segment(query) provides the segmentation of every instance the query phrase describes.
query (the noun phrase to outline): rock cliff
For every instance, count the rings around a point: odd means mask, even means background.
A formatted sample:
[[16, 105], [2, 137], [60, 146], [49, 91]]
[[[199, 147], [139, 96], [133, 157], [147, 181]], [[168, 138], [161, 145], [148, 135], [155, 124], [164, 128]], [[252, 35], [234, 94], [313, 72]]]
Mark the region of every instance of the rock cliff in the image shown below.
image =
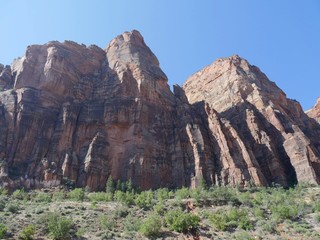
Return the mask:
[[130, 180], [142, 189], [165, 187], [198, 186], [204, 179], [208, 185], [247, 184], [267, 185], [278, 183], [286, 186], [301, 181], [320, 183], [320, 125], [304, 114], [298, 102], [287, 99], [284, 93], [257, 68], [238, 56], [218, 60], [189, 78], [182, 88], [176, 85], [171, 93], [166, 76], [161, 69], [157, 58], [147, 46], [139, 32], [134, 30], [117, 36], [105, 49], [94, 46], [87, 46], [68, 41], [29, 46], [24, 56], [14, 61], [11, 67], [0, 65], [0, 184], [9, 187], [23, 186], [31, 188], [61, 185], [66, 180], [75, 182], [76, 186], [99, 190], [104, 189], [108, 177], [122, 181]]
[[319, 122], [320, 124], [320, 98], [318, 98], [316, 103], [314, 107], [306, 112], [309, 117], [313, 118]]

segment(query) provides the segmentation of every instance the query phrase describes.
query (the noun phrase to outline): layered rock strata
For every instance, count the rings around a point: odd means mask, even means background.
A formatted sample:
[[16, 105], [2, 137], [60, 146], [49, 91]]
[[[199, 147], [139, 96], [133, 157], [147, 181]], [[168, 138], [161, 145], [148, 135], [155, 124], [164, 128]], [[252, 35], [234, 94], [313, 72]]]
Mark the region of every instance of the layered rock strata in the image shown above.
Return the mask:
[[104, 190], [107, 179], [111, 176], [115, 180], [125, 181], [129, 180], [142, 189], [165, 187], [197, 186], [204, 180], [209, 185], [243, 185], [251, 183], [259, 185], [281, 184], [285, 186], [301, 181], [319, 183], [320, 175], [319, 145], [320, 127], [304, 113], [297, 102], [287, 99], [284, 93], [257, 68], [237, 56], [219, 60], [190, 77], [182, 88], [176, 85], [171, 93], [166, 76], [161, 69], [157, 58], [147, 46], [141, 34], [135, 30], [118, 36], [104, 49], [94, 46], [87, 46], [68, 41], [62, 43], [54, 41], [46, 44], [29, 46], [24, 56], [14, 61], [11, 66], [0, 66], [0, 184], [10, 187], [24, 186], [31, 188], [56, 186], [72, 180], [78, 187], [87, 187], [93, 190]]

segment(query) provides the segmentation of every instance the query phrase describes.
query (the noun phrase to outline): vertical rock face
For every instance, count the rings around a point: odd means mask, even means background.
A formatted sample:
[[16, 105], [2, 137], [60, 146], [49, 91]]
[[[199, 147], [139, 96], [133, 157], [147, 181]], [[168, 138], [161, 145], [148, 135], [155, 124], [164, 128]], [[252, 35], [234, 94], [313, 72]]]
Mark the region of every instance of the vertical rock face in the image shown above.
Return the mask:
[[320, 124], [320, 98], [318, 98], [316, 103], [314, 107], [306, 112], [309, 117], [313, 118], [319, 122]]
[[167, 83], [167, 78], [161, 69], [157, 58], [147, 46], [139, 32], [134, 30], [118, 36], [103, 50], [96, 46], [87, 47], [70, 41], [28, 46], [25, 56], [13, 62], [11, 67], [0, 65], [0, 184], [12, 187], [23, 185], [32, 188], [62, 184], [66, 179], [74, 181], [77, 186], [98, 190], [104, 189], [108, 177], [122, 181], [132, 180], [133, 184], [143, 189], [162, 187], [196, 186], [204, 180], [209, 184], [244, 184], [250, 181], [260, 185], [267, 185], [274, 182], [287, 185], [300, 181], [318, 182], [320, 173], [319, 162], [319, 125], [306, 116], [298, 103], [286, 98], [285, 94], [258, 69], [237, 56], [219, 60], [192, 76], [183, 87], [175, 86], [172, 93]]
[[320, 129], [318, 125], [306, 116], [297, 102], [286, 98], [285, 94], [257, 68], [238, 56], [233, 56], [225, 59], [219, 59], [212, 64], [190, 77], [183, 86], [190, 103], [194, 103], [204, 101], [207, 105], [206, 112], [202, 112], [202, 117], [207, 119], [209, 126], [209, 130], [217, 141], [221, 151], [218, 161], [221, 168], [221, 178], [224, 183], [238, 183], [250, 181], [264, 185], [271, 182], [288, 185], [297, 181], [305, 181], [318, 183], [320, 178], [319, 171], [320, 156], [319, 139]]

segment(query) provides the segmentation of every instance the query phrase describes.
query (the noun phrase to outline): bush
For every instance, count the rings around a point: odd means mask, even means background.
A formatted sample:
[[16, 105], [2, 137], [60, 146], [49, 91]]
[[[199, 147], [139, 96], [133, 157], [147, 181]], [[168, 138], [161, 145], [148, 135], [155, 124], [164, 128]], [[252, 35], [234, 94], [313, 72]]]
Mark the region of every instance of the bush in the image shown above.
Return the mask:
[[176, 198], [181, 199], [179, 200], [185, 199], [190, 197], [190, 193], [188, 188], [184, 187], [183, 188], [176, 190], [175, 194]]
[[4, 195], [4, 196], [8, 195], [8, 190], [2, 187], [0, 187], [0, 195]]
[[257, 219], [258, 218], [264, 219], [265, 217], [265, 213], [263, 209], [262, 211], [262, 209], [258, 207], [254, 207], [253, 210], [254, 215]]
[[118, 202], [123, 203], [129, 206], [134, 204], [134, 197], [135, 197], [133, 193], [129, 192], [125, 192], [118, 190], [116, 192], [115, 190], [114, 196], [114, 200], [116, 200]]
[[122, 207], [116, 209], [113, 214], [114, 216], [114, 217], [118, 218], [122, 218], [126, 217], [129, 213], [128, 207], [126, 207], [122, 206]]
[[141, 225], [139, 229], [139, 232], [145, 236], [148, 237], [156, 237], [159, 235], [160, 231], [162, 225], [160, 216], [159, 216], [155, 214], [151, 214], [153, 215], [149, 215]]
[[31, 240], [35, 239], [33, 237], [35, 233], [35, 226], [33, 225], [29, 225], [25, 227], [20, 233], [18, 237], [18, 239], [25, 240]]
[[80, 188], [75, 188], [75, 189], [69, 192], [68, 195], [69, 198], [76, 201], [83, 201], [85, 198], [85, 193], [84, 189]]
[[239, 205], [241, 204], [237, 197], [237, 196], [234, 189], [227, 187], [215, 187], [210, 190], [209, 195], [210, 199], [210, 203], [213, 205], [219, 206], [220, 205], [225, 205], [229, 203], [233, 205]]
[[157, 214], [162, 215], [165, 213], [165, 207], [163, 203], [164, 202], [159, 202], [159, 203], [153, 206], [153, 209]]
[[111, 193], [99, 192], [91, 192], [93, 193], [89, 193], [88, 196], [89, 200], [93, 202], [105, 202], [103, 201], [107, 202], [112, 201], [113, 196], [112, 195]]
[[47, 227], [49, 234], [54, 240], [58, 240], [65, 239], [69, 237], [69, 232], [73, 224], [71, 220], [67, 218], [63, 217], [57, 213], [50, 213], [47, 217]]
[[275, 233], [276, 231], [277, 225], [276, 221], [272, 220], [273, 219], [269, 220], [263, 220], [265, 219], [257, 221], [257, 223], [256, 223], [258, 227], [262, 227], [260, 228], [265, 232], [271, 233]]
[[60, 191], [55, 191], [52, 196], [52, 200], [58, 200], [60, 201], [65, 199], [67, 194], [66, 193], [66, 192], [62, 190]]
[[114, 218], [114, 217], [107, 215], [102, 215], [99, 217], [99, 221], [100, 227], [102, 230], [110, 230], [115, 226], [115, 222], [116, 222]]
[[156, 199], [160, 201], [164, 201], [165, 200], [170, 199], [173, 194], [173, 193], [168, 190], [170, 189], [165, 188], [161, 188], [157, 190], [155, 194], [156, 194]]
[[19, 211], [19, 207], [16, 203], [12, 202], [13, 203], [9, 203], [6, 208], [7, 210], [8, 211], [12, 213], [18, 213]]
[[136, 196], [135, 201], [134, 199], [135, 204], [141, 208], [145, 209], [149, 209], [152, 205], [153, 196], [153, 192], [150, 190], [148, 191], [144, 191], [137, 195]]
[[170, 230], [176, 231], [179, 232], [186, 232], [193, 229], [197, 228], [199, 226], [200, 220], [199, 216], [190, 213], [186, 213], [184, 212], [180, 209], [175, 209], [175, 210], [168, 212], [165, 216], [165, 220]]
[[235, 235], [235, 240], [254, 240], [256, 239], [249, 234], [250, 233], [244, 232], [240, 232], [236, 234]]
[[5, 209], [6, 205], [6, 199], [2, 198], [0, 198], [0, 211], [3, 211]]
[[314, 214], [314, 220], [316, 223], [320, 223], [320, 214], [316, 214], [315, 216]]
[[51, 195], [47, 193], [43, 192], [37, 192], [37, 193], [34, 199], [36, 202], [50, 202], [51, 200]]
[[239, 227], [245, 230], [249, 230], [253, 229], [253, 225], [251, 220], [250, 220], [248, 216], [248, 212], [244, 209], [240, 210], [234, 208], [229, 211], [230, 212], [225, 212], [219, 211], [209, 216], [209, 219], [213, 225], [217, 230], [224, 231], [230, 228], [235, 228]]
[[313, 207], [313, 211], [316, 212], [320, 212], [320, 200], [319, 200], [317, 201], [316, 201]]
[[19, 189], [15, 190], [12, 194], [12, 198], [14, 199], [23, 200], [27, 199], [27, 195], [28, 196], [26, 192], [25, 193], [24, 189]]
[[284, 203], [279, 203], [275, 205], [274, 204], [271, 208], [272, 216], [277, 222], [285, 221], [283, 220], [287, 219], [293, 220], [298, 217], [299, 210], [297, 205], [293, 203], [292, 204]]
[[0, 239], [3, 239], [5, 236], [7, 232], [7, 227], [4, 225], [0, 223]]
[[140, 225], [140, 220], [136, 217], [134, 217], [130, 214], [125, 218], [124, 223], [124, 230], [129, 233], [133, 232], [137, 232], [139, 230], [141, 223]]

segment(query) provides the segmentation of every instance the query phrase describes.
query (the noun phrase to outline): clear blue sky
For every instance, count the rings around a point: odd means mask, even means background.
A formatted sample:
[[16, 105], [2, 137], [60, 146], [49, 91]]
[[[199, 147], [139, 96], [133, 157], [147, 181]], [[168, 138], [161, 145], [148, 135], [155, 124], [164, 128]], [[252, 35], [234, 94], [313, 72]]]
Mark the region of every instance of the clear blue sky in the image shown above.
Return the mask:
[[144, 37], [146, 42], [160, 60], [161, 66], [168, 77], [170, 85], [177, 83], [181, 85], [192, 74], [220, 57], [227, 57], [234, 54], [238, 54], [247, 59], [250, 63], [259, 67], [273, 81], [286, 92], [288, 97], [298, 100], [305, 110], [312, 107], [320, 93], [320, 0], [188, 0], [115, 0], [111, 1], [85, 0], [56, 0], [52, 1], [38, 0], [11, 0], [1, 2], [1, 12], [0, 63], [11, 64], [13, 59], [23, 55], [27, 46], [31, 44], [43, 44], [51, 40], [71, 40], [86, 44], [95, 44], [104, 48], [110, 40], [124, 31], [135, 29], [139, 30]]

